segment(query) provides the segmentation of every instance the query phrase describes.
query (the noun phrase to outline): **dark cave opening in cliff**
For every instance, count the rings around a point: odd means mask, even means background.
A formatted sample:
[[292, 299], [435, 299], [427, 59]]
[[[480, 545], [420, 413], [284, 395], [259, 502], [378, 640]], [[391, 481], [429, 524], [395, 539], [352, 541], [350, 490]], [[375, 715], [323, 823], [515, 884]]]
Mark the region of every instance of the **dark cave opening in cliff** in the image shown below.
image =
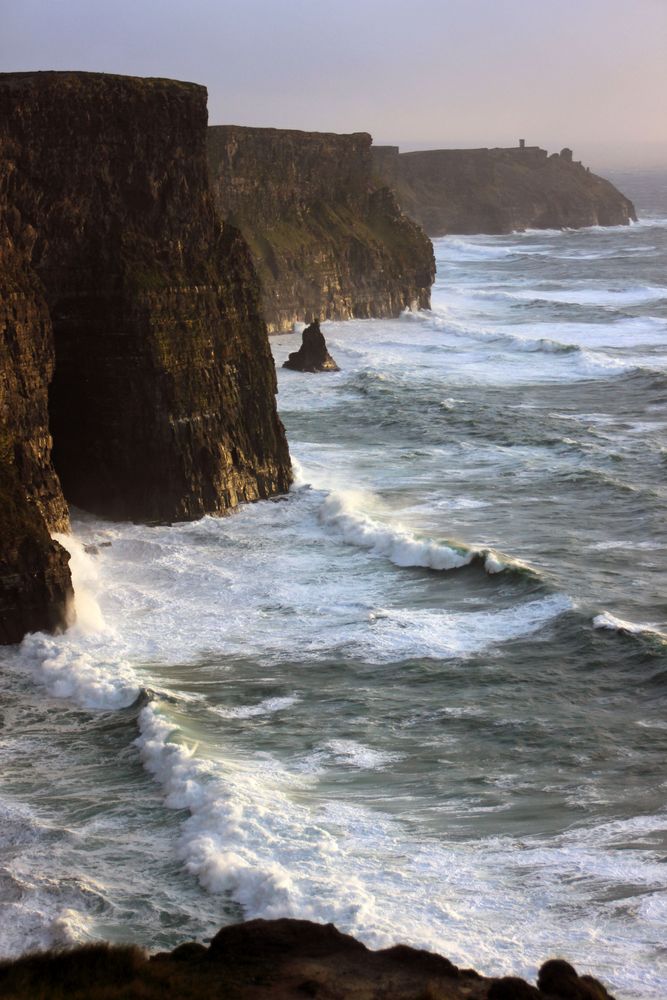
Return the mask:
[[69, 505], [96, 513], [103, 510], [113, 494], [113, 485], [103, 474], [105, 453], [109, 446], [101, 432], [105, 419], [105, 411], [108, 394], [102, 387], [105, 371], [93, 335], [94, 326], [86, 315], [85, 298], [77, 305], [56, 302], [51, 308], [55, 364], [48, 395], [49, 429], [52, 439], [52, 462], [60, 480], [65, 499]]

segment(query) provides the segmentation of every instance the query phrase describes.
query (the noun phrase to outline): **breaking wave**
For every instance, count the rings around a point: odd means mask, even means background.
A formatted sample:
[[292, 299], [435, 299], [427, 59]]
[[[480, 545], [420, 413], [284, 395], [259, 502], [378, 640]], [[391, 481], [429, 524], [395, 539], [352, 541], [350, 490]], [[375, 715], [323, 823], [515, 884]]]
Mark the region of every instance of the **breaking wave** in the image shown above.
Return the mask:
[[323, 502], [318, 514], [322, 524], [337, 533], [345, 543], [370, 550], [373, 554], [387, 558], [397, 566], [404, 568], [411, 567], [443, 571], [459, 569], [475, 563], [481, 564], [488, 574], [510, 571], [536, 577], [536, 571], [520, 561], [488, 548], [474, 548], [463, 543], [422, 539], [399, 526], [384, 525], [362, 512], [355, 503], [356, 494], [351, 491], [347, 493], [332, 493]]

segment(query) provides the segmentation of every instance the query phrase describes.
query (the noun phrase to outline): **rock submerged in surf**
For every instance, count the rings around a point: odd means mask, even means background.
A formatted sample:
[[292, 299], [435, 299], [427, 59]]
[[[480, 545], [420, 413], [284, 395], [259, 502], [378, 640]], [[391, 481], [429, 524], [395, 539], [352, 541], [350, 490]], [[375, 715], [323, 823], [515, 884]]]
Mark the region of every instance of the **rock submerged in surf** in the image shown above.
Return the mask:
[[334, 372], [340, 370], [338, 366], [328, 351], [325, 339], [320, 328], [319, 320], [315, 320], [303, 330], [302, 344], [298, 351], [290, 353], [288, 358], [284, 363], [282, 367], [297, 371], [306, 372]]

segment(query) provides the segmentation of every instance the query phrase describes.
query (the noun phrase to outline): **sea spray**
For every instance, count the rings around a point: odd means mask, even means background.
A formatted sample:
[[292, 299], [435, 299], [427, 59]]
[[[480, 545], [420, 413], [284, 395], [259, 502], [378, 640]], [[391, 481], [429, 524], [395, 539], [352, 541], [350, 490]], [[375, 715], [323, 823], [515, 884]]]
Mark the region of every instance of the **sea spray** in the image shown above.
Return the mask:
[[[281, 502], [246, 505], [230, 517], [169, 526], [118, 525], [74, 515], [74, 536], [92, 549], [86, 588], [103, 615], [58, 637], [35, 636], [2, 657], [3, 851], [0, 943], [5, 951], [52, 943], [60, 937], [130, 939], [157, 949], [211, 936], [221, 924], [244, 916], [289, 913], [333, 921], [375, 945], [407, 940], [489, 973], [514, 972], [533, 979], [536, 965], [554, 951], [608, 981], [628, 1000], [663, 1000], [665, 980], [664, 759], [665, 645], [623, 625], [667, 631], [660, 589], [664, 573], [665, 321], [662, 302], [632, 295], [664, 284], [667, 245], [664, 227], [462, 239], [439, 276], [431, 313], [327, 326], [343, 369], [334, 381], [279, 377], [281, 413], [300, 468], [296, 486]], [[288, 334], [271, 341], [279, 363], [299, 338]], [[600, 615], [614, 617], [613, 628], [592, 628]], [[537, 299], [539, 290], [556, 292], [564, 301]], [[606, 287], [622, 294], [600, 307]], [[444, 262], [447, 240], [435, 247]]]

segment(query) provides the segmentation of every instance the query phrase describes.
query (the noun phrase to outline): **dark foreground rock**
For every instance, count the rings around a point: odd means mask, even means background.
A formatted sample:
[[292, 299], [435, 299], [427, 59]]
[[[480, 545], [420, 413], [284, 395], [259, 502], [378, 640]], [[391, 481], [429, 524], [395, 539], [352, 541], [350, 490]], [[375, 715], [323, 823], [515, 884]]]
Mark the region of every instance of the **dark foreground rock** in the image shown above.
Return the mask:
[[221, 215], [239, 228], [249, 243], [261, 283], [264, 312], [271, 332], [288, 330], [305, 318], [337, 319], [397, 316], [404, 308], [428, 308], [435, 271], [432, 247], [422, 229], [400, 212], [394, 193], [375, 176], [371, 155], [371, 138], [366, 132], [345, 135], [235, 126], [213, 126], [208, 129], [209, 163], [214, 192]]
[[302, 344], [298, 351], [289, 354], [288, 359], [284, 362], [283, 367], [297, 371], [314, 373], [319, 372], [333, 372], [341, 370], [328, 352], [325, 338], [320, 329], [319, 320], [315, 321], [303, 330]]
[[580, 163], [573, 161], [570, 149], [550, 156], [538, 147], [495, 149], [434, 150], [399, 153], [398, 147], [374, 147], [373, 153], [376, 170], [396, 191], [401, 208], [432, 236], [481, 233], [498, 234], [534, 228], [573, 228], [624, 225], [637, 218], [633, 204], [607, 180], [592, 173]]
[[[0, 75], [0, 443], [21, 493], [51, 531], [68, 528], [67, 501], [102, 516], [152, 522], [190, 519], [286, 491], [291, 479], [288, 449], [275, 404], [276, 380], [251, 255], [238, 230], [219, 222], [209, 187], [206, 147], [206, 89], [194, 84], [86, 73], [43, 72]], [[57, 549], [43, 545], [43, 532], [35, 534], [31, 560], [41, 548], [45, 555], [41, 568], [34, 563], [31, 573], [53, 580]], [[23, 557], [12, 538], [2, 551], [4, 579], [25, 573]], [[16, 624], [2, 634], [19, 636], [27, 620], [16, 604]], [[35, 620], [50, 621], [55, 609], [50, 599]], [[55, 595], [58, 588], [49, 584], [43, 592]]]
[[148, 956], [136, 947], [93, 945], [65, 952], [28, 956], [13, 962], [0, 963], [0, 995], [17, 1000], [188, 1000], [292, 1000], [314, 997], [324, 1000], [554, 1000], [614, 1000], [604, 987], [591, 977], [580, 976], [566, 963], [555, 959], [542, 966], [539, 989], [516, 977], [486, 978], [469, 969], [459, 969], [442, 956], [400, 945], [376, 953], [330, 925], [283, 919], [271, 921], [256, 920], [223, 928], [207, 947], [193, 942], [181, 945], [172, 952]]

